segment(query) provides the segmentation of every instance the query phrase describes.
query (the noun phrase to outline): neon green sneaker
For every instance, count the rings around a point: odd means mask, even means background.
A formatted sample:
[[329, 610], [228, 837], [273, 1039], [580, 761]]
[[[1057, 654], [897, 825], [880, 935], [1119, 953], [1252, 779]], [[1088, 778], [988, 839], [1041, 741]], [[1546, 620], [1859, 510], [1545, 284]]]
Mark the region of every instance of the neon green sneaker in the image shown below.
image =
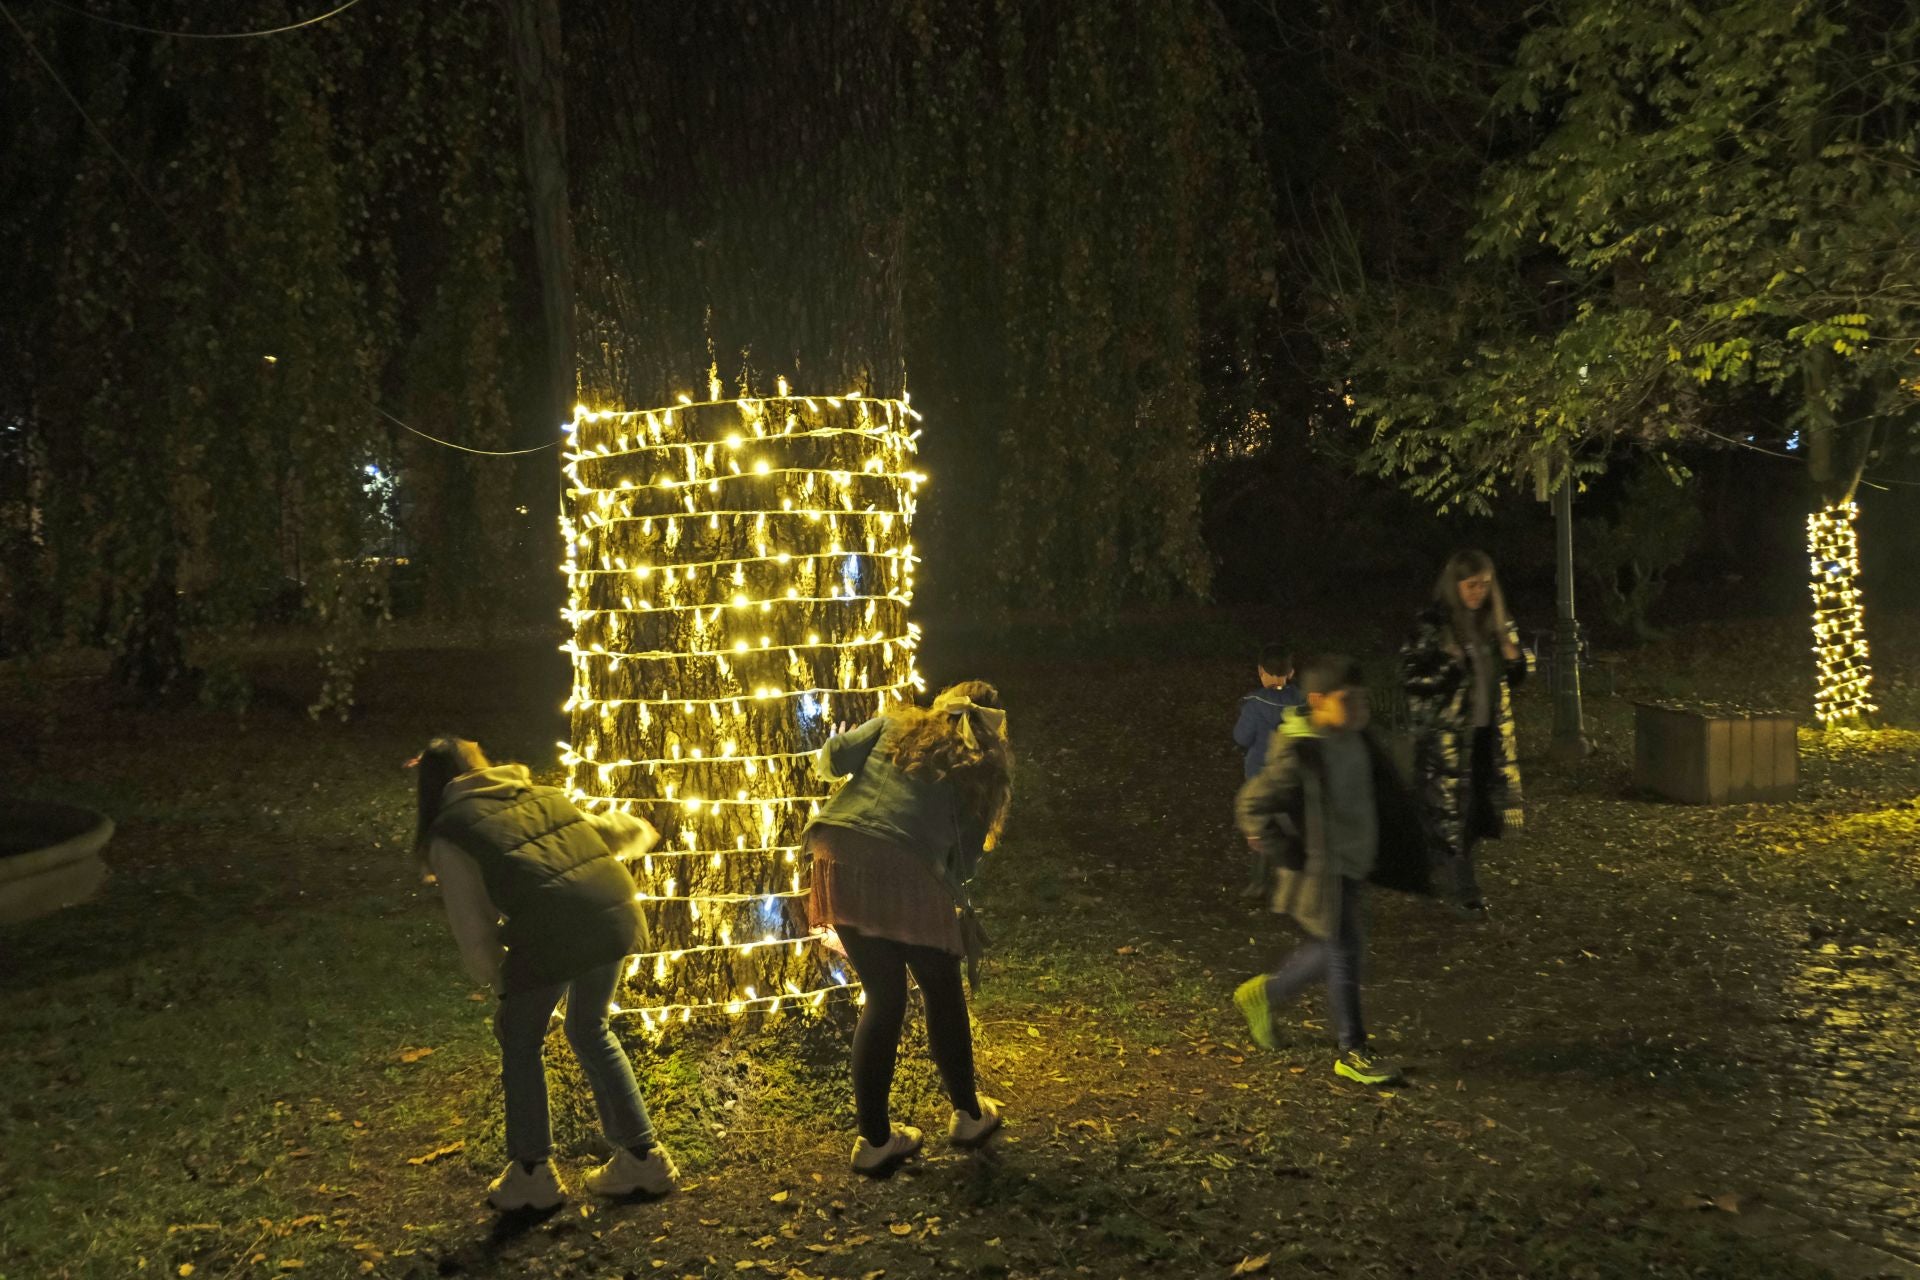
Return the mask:
[[1355, 1048], [1341, 1052], [1334, 1065], [1334, 1070], [1337, 1075], [1356, 1082], [1372, 1086], [1384, 1086], [1404, 1083], [1404, 1078], [1399, 1067], [1367, 1053], [1364, 1049]]
[[1266, 989], [1266, 976], [1260, 975], [1243, 982], [1234, 992], [1234, 1003], [1245, 1018], [1251, 1035], [1260, 1047], [1270, 1050], [1279, 1048], [1274, 1031]]

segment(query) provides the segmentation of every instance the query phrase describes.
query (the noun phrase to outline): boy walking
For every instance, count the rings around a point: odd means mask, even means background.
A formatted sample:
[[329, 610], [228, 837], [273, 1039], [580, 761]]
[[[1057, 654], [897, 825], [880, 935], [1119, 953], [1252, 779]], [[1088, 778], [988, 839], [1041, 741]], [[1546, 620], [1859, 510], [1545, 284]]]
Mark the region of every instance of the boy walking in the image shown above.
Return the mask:
[[1250, 846], [1270, 859], [1272, 910], [1290, 916], [1309, 936], [1276, 971], [1243, 982], [1233, 996], [1257, 1044], [1277, 1049], [1272, 1010], [1324, 979], [1338, 1046], [1333, 1069], [1339, 1076], [1373, 1086], [1399, 1082], [1400, 1070], [1368, 1053], [1360, 990], [1366, 884], [1431, 895], [1430, 861], [1418, 808], [1369, 725], [1370, 713], [1362, 671], [1350, 658], [1329, 655], [1308, 663], [1301, 677], [1306, 706], [1288, 710], [1272, 738], [1262, 769], [1244, 783], [1236, 802], [1237, 821]]
[[[1303, 705], [1305, 699], [1294, 681], [1294, 660], [1291, 650], [1279, 644], [1267, 644], [1258, 653], [1256, 673], [1260, 687], [1242, 697], [1233, 736], [1244, 755], [1244, 779], [1250, 779], [1259, 773], [1266, 759], [1269, 743], [1286, 710]], [[1242, 892], [1243, 897], [1256, 898], [1266, 895], [1272, 869], [1258, 847], [1251, 850], [1248, 883]]]

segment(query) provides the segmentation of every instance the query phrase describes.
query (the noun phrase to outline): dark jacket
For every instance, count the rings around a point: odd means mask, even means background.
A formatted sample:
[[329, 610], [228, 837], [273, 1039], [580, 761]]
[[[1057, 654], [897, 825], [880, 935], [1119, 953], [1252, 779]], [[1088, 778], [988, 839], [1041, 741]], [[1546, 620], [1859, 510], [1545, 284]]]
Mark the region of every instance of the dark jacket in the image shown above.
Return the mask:
[[826, 780], [848, 779], [808, 825], [825, 824], [857, 830], [900, 845], [923, 859], [940, 877], [959, 905], [967, 903], [966, 886], [973, 877], [983, 853], [985, 827], [961, 814], [958, 796], [953, 785], [910, 776], [893, 763], [888, 749], [899, 722], [882, 715], [830, 740], [815, 757], [815, 773]]
[[1259, 772], [1266, 759], [1268, 743], [1288, 708], [1304, 705], [1304, 697], [1297, 685], [1291, 683], [1275, 688], [1262, 687], [1241, 698], [1238, 718], [1233, 734], [1235, 743], [1245, 752], [1244, 776], [1250, 778]]
[[[1470, 844], [1467, 826], [1472, 809], [1472, 686], [1466, 657], [1454, 651], [1450, 612], [1437, 602], [1421, 612], [1400, 656], [1414, 747], [1414, 781], [1442, 852], [1456, 857]], [[1486, 779], [1489, 820], [1475, 835], [1496, 839], [1504, 829], [1520, 827], [1524, 818], [1511, 694], [1521, 686], [1532, 669], [1532, 654], [1521, 648], [1519, 658], [1504, 663], [1503, 678], [1497, 682], [1491, 772]], [[1518, 631], [1510, 624], [1507, 639], [1518, 647]]]
[[430, 839], [447, 842], [472, 858], [481, 873], [489, 900], [504, 919], [499, 932], [507, 953], [502, 971], [503, 991], [522, 990], [567, 980], [633, 953], [643, 944], [645, 930], [632, 879], [595, 828], [559, 789], [527, 783], [522, 772], [498, 768], [457, 781], [485, 783], [449, 789], [450, 798], [431, 828]]
[[[1324, 833], [1328, 778], [1323, 739], [1314, 728], [1304, 707], [1289, 711], [1271, 740], [1264, 769], [1243, 784], [1236, 801], [1236, 819], [1243, 834], [1271, 854], [1274, 866], [1272, 909], [1293, 916], [1309, 933], [1324, 939], [1338, 926], [1341, 882], [1330, 863]], [[1379, 847], [1368, 882], [1400, 891], [1432, 895], [1429, 839], [1418, 806], [1378, 737], [1368, 728], [1362, 734], [1371, 768]]]

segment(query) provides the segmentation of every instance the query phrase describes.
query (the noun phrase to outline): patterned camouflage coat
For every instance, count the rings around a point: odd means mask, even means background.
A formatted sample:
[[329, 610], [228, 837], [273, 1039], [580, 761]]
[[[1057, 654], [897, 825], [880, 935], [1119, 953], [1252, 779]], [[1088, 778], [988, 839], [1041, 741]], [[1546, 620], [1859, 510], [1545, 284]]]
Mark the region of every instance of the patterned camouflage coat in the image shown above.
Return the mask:
[[[1453, 651], [1449, 612], [1436, 602], [1421, 613], [1400, 655], [1414, 744], [1414, 779], [1442, 852], [1457, 856], [1468, 849], [1473, 727], [1471, 674], [1465, 657]], [[1475, 835], [1497, 838], [1505, 828], [1518, 828], [1524, 819], [1511, 694], [1523, 683], [1531, 668], [1532, 656], [1522, 649], [1520, 658], [1504, 663], [1504, 677], [1496, 685], [1492, 771], [1487, 783], [1491, 820]], [[1518, 630], [1509, 623], [1509, 639], [1518, 647]]]

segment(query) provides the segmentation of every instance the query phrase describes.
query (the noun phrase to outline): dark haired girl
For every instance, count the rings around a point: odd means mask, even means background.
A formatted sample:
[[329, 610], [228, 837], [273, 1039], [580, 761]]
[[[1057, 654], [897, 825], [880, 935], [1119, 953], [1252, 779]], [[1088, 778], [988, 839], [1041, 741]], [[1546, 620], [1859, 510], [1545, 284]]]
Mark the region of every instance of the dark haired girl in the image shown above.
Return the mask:
[[1530, 672], [1531, 656], [1521, 648], [1490, 558], [1480, 551], [1462, 551], [1449, 558], [1436, 583], [1431, 603], [1418, 615], [1414, 631], [1401, 650], [1402, 671], [1413, 729], [1415, 781], [1440, 849], [1451, 868], [1457, 899], [1466, 910], [1484, 916], [1488, 904], [1478, 882], [1475, 860], [1477, 844], [1521, 823], [1523, 812], [1511, 696]]
[[603, 1195], [666, 1194], [678, 1173], [670, 1156], [657, 1142], [627, 1056], [607, 1023], [621, 964], [644, 932], [634, 883], [614, 852], [643, 852], [658, 837], [649, 824], [623, 813], [584, 814], [557, 788], [534, 785], [524, 764], [491, 764], [476, 742], [441, 735], [418, 756], [418, 813], [414, 852], [435, 873], [468, 974], [501, 995], [494, 1026], [501, 1048], [508, 1167], [490, 1184], [488, 1200], [499, 1211], [552, 1209], [566, 1194], [550, 1163], [551, 1137], [543, 1045], [555, 1007], [566, 998], [565, 1033], [590, 1084], [613, 1159], [584, 1175], [587, 1188]]

